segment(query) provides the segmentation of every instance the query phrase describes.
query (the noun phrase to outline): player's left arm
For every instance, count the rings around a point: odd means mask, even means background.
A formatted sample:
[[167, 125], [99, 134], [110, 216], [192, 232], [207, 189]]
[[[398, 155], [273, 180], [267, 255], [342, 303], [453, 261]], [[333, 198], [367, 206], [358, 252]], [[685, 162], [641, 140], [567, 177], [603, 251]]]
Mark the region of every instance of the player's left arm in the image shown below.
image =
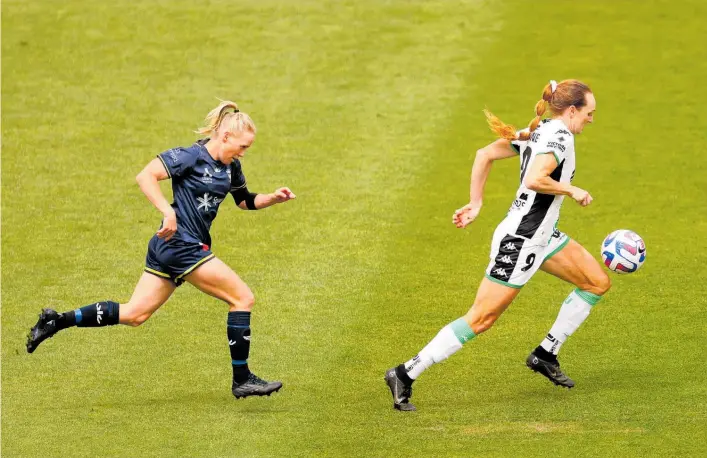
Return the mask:
[[276, 204], [285, 202], [296, 198], [296, 196], [289, 188], [285, 187], [279, 188], [272, 193], [267, 194], [251, 193], [246, 186], [245, 186], [231, 192], [238, 207], [244, 210], [257, 210], [269, 207]]
[[282, 187], [269, 194], [262, 194], [250, 192], [247, 187], [246, 180], [239, 161], [235, 161], [231, 166], [231, 187], [230, 192], [234, 199], [238, 207], [244, 210], [257, 210], [261, 209], [296, 198], [295, 194], [287, 187]]
[[569, 196], [582, 206], [587, 206], [592, 202], [593, 198], [587, 191], [567, 183], [562, 183], [555, 180], [550, 176], [555, 169], [559, 166], [557, 159], [557, 154], [538, 154], [533, 161], [524, 179], [525, 186], [529, 189], [539, 193], [553, 195], [565, 195]]

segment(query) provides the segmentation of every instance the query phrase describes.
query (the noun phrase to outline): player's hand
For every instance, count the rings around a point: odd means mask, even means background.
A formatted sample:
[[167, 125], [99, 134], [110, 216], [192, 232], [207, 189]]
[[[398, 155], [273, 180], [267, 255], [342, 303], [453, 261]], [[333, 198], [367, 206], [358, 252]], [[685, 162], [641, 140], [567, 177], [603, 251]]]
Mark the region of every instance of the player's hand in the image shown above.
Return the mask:
[[288, 187], [283, 187], [276, 190], [272, 195], [275, 203], [282, 203], [296, 198], [296, 196]]
[[481, 203], [470, 203], [455, 211], [453, 217], [452, 221], [454, 225], [458, 228], [464, 228], [474, 221], [478, 215], [481, 209], [482, 205]]
[[580, 188], [573, 186], [570, 191], [570, 197], [576, 201], [580, 206], [585, 207], [591, 203], [593, 199], [590, 194], [586, 191]]
[[176, 214], [173, 209], [169, 209], [172, 210], [164, 215], [162, 227], [161, 226], [160, 230], [155, 234], [160, 238], [164, 239], [166, 241], [170, 240], [177, 230], [177, 223]]

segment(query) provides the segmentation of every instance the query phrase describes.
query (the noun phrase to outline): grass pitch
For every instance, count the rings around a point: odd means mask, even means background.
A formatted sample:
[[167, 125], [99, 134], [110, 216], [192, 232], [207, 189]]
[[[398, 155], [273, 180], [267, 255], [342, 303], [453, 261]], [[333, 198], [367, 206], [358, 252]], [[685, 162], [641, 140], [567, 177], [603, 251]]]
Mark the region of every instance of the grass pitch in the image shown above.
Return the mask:
[[[442, 456], [695, 456], [707, 454], [707, 395], [704, 278], [707, 201], [704, 105], [707, 95], [707, 58], [701, 28], [707, 5], [699, 1], [500, 2], [260, 1], [5, 1], [2, 7], [2, 456]], [[451, 212], [466, 202], [473, 151], [492, 140], [480, 111], [486, 106], [506, 121], [525, 126], [544, 85], [550, 79], [580, 78], [590, 84], [599, 102], [595, 122], [577, 140], [577, 183], [596, 198], [586, 210], [566, 201], [560, 227], [598, 256], [598, 244], [611, 230], [628, 227], [643, 236], [649, 249], [646, 265], [634, 276], [612, 276], [614, 287], [562, 350], [562, 365], [578, 384], [571, 392], [556, 388], [524, 367], [524, 357], [544, 336], [571, 287], [539, 272], [493, 329], [420, 378], [413, 398], [420, 411], [408, 416], [392, 410], [383, 370], [413, 355], [445, 324], [467, 311], [486, 265], [491, 234], [511, 203], [519, 165], [512, 159], [493, 166], [480, 219], [465, 232], [451, 226]], [[226, 306], [184, 285], [142, 328], [71, 329], [46, 342], [31, 356], [24, 353], [24, 335], [43, 305], [66, 311], [102, 299], [127, 300], [142, 269], [147, 242], [160, 218], [135, 186], [134, 175], [156, 154], [175, 145], [189, 145], [203, 116], [218, 103], [216, 97], [235, 99], [259, 126], [258, 138], [243, 165], [251, 189], [266, 192], [286, 184], [298, 195], [297, 201], [260, 212], [243, 212], [225, 201], [213, 228], [214, 252], [240, 274], [256, 293], [251, 366], [260, 376], [284, 380], [283, 392], [267, 399], [233, 400], [225, 332]]]

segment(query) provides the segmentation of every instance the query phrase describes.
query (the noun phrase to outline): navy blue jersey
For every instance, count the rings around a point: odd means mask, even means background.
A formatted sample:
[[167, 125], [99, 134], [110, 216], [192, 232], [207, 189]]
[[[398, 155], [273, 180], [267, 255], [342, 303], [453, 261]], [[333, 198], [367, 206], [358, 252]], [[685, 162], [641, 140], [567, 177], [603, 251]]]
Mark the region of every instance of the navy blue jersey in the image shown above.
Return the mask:
[[189, 242], [196, 242], [211, 246], [211, 240], [209, 232], [212, 222], [216, 217], [219, 206], [229, 192], [246, 186], [245, 178], [242, 172], [240, 161], [234, 160], [230, 165], [226, 165], [212, 158], [205, 147], [206, 140], [200, 140], [192, 146], [173, 148], [158, 155], [172, 181], [174, 201], [171, 205], [175, 211], [177, 220], [177, 231], [172, 238]]

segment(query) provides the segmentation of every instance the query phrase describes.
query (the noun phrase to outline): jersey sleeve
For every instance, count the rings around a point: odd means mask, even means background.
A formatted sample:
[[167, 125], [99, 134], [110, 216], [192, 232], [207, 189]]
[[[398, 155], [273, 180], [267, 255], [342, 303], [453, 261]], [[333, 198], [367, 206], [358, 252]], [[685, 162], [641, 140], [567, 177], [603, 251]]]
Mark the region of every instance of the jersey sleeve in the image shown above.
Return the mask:
[[[523, 150], [527, 144], [527, 141], [519, 140], [511, 140], [511, 145], [514, 150], [517, 154], [521, 154]], [[518, 134], [525, 132], [529, 132], [529, 128], [525, 128], [518, 132]]]
[[198, 152], [183, 148], [173, 148], [162, 153], [157, 156], [163, 164], [170, 178], [181, 177], [187, 175], [192, 169], [198, 158]]
[[235, 159], [231, 165], [231, 182], [230, 193], [246, 187], [246, 179], [242, 171], [241, 162]]
[[574, 139], [572, 134], [568, 131], [563, 129], [553, 130], [539, 139], [538, 144], [539, 149], [538, 154], [553, 154], [558, 164], [558, 165], [564, 161], [568, 154], [574, 147]]

